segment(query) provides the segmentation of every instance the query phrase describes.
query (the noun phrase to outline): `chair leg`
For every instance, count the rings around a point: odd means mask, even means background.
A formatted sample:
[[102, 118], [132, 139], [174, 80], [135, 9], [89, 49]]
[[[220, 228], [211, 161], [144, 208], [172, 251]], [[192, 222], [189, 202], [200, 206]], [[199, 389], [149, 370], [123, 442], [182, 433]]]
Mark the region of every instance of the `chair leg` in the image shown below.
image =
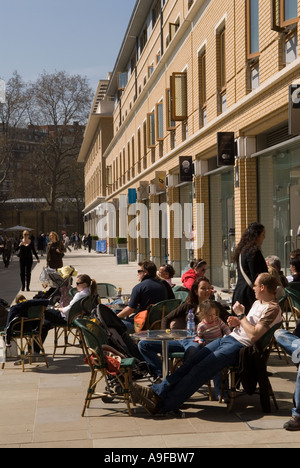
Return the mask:
[[228, 412], [231, 412], [233, 408], [234, 402], [234, 400], [236, 396], [236, 373], [234, 369], [230, 369], [230, 392], [229, 397]]

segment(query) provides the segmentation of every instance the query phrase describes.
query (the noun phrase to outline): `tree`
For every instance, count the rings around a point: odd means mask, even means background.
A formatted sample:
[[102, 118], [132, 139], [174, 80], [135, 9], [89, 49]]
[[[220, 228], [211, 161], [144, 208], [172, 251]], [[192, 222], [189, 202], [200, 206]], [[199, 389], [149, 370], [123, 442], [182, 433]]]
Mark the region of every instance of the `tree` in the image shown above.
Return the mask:
[[26, 85], [16, 70], [6, 84], [6, 89], [5, 102], [0, 104], [0, 193], [2, 192], [2, 198], [4, 197], [1, 188], [8, 176], [11, 168], [10, 163], [10, 157], [15, 141], [17, 129], [26, 125], [28, 113], [28, 109], [30, 104], [30, 96]]
[[[84, 195], [83, 170], [79, 172], [76, 167], [78, 165], [77, 160], [83, 137], [83, 126], [88, 118], [92, 97], [92, 89], [88, 86], [87, 79], [78, 75], [69, 76], [64, 70], [51, 74], [43, 73], [40, 77], [30, 88], [31, 99], [30, 116], [30, 123], [44, 131], [44, 137], [33, 160], [35, 178], [34, 183], [38, 186], [46, 199], [50, 209], [56, 211], [58, 199], [67, 198], [70, 202], [73, 198], [76, 204], [79, 196], [83, 201]], [[78, 185], [82, 187], [80, 195], [78, 192]], [[79, 176], [82, 180], [81, 184], [77, 184]]]

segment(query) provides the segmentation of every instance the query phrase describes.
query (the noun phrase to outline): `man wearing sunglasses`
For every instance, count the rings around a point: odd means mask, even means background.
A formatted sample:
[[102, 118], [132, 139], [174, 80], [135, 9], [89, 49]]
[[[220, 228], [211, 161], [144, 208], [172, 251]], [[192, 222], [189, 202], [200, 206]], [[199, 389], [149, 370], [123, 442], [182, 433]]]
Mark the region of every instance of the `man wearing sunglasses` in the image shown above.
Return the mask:
[[128, 306], [116, 315], [125, 323], [129, 331], [134, 331], [134, 317], [130, 315], [146, 310], [149, 306], [161, 301], [169, 299], [174, 297], [171, 287], [164, 281], [159, 280], [157, 276], [157, 267], [152, 261], [145, 261], [138, 266], [137, 274], [138, 274], [139, 283], [133, 288]]

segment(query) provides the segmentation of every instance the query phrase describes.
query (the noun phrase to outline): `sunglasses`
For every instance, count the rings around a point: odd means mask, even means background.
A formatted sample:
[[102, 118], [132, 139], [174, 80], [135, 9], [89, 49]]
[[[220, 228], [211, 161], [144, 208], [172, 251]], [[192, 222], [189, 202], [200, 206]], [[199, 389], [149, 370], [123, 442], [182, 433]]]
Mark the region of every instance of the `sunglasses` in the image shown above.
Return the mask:
[[82, 282], [76, 282], [76, 285], [85, 284]]
[[144, 270], [137, 270], [137, 273], [141, 274], [139, 273], [144, 273]]

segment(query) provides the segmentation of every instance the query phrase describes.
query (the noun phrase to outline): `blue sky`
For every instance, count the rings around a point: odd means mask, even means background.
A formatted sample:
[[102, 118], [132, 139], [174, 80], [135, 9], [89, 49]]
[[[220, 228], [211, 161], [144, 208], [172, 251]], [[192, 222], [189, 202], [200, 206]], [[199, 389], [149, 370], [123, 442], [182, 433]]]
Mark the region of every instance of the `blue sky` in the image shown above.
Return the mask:
[[126, 31], [136, 0], [0, 0], [0, 78], [7, 81], [16, 69], [26, 82], [35, 81], [43, 71], [50, 72], [64, 70], [71, 74], [78, 74], [88, 77], [91, 88], [95, 91], [99, 79], [105, 79], [108, 72], [112, 71]]

